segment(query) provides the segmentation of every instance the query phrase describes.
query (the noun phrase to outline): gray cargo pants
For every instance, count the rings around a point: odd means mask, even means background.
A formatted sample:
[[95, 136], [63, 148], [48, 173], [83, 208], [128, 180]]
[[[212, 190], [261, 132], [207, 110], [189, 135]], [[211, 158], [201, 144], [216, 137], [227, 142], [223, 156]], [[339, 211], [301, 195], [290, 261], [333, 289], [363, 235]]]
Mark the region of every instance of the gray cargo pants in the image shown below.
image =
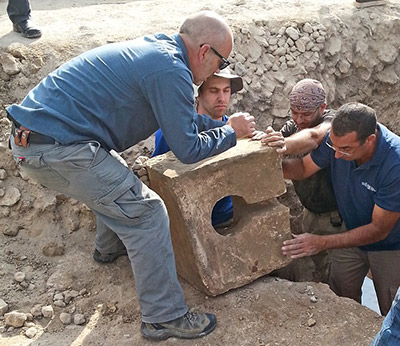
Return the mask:
[[182, 289], [176, 275], [175, 262], [169, 229], [169, 220], [166, 208], [160, 197], [140, 181], [133, 173], [116, 159], [97, 142], [84, 142], [65, 146], [57, 144], [32, 144], [26, 148], [15, 145], [11, 139], [14, 159], [25, 173], [43, 185], [83, 202], [95, 213], [97, 220], [96, 248], [101, 252], [110, 253], [126, 247], [134, 275], [138, 298], [142, 313], [142, 321], [150, 323], [165, 322], [179, 317], [185, 314], [187, 310]]

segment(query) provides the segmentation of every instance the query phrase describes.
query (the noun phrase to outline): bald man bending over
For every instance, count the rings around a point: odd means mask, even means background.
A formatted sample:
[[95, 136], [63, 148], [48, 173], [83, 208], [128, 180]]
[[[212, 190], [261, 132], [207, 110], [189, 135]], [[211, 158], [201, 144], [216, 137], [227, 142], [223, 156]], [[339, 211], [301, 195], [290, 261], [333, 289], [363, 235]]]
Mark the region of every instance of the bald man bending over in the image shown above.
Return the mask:
[[133, 173], [110, 154], [110, 150], [121, 152], [142, 140], [161, 128], [175, 155], [184, 163], [192, 163], [222, 152], [234, 146], [237, 138], [251, 135], [255, 127], [254, 118], [245, 113], [232, 116], [226, 124], [195, 112], [192, 83], [199, 85], [211, 75], [227, 66], [233, 42], [232, 32], [224, 20], [214, 12], [207, 11], [194, 14], [185, 20], [178, 35], [159, 34], [141, 37], [131, 41], [111, 44], [96, 48], [72, 59], [50, 74], [26, 96], [20, 105], [14, 103], [6, 110], [13, 124], [10, 141], [15, 160], [24, 172], [44, 185], [83, 202], [95, 213], [97, 221], [94, 258], [99, 263], [111, 262], [127, 253], [133, 270], [138, 299], [142, 314], [142, 334], [153, 340], [163, 340], [172, 336], [180, 338], [197, 338], [208, 334], [216, 327], [215, 315], [188, 311], [176, 272], [166, 207], [160, 197], [141, 182]]

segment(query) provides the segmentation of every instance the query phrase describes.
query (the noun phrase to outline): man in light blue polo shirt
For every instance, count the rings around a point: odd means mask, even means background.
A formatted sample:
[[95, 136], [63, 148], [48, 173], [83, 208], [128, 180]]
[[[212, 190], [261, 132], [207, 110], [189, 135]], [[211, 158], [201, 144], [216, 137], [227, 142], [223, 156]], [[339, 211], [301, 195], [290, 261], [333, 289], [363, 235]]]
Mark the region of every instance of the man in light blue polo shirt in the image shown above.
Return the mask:
[[345, 229], [339, 234], [322, 236], [309, 234], [294, 235], [294, 239], [285, 241], [282, 250], [283, 254], [296, 258], [312, 255], [328, 249], [335, 249], [332, 253], [331, 275], [329, 280], [330, 286], [337, 294], [361, 301], [361, 287], [368, 270], [371, 270], [381, 312], [386, 315], [400, 283], [400, 273], [398, 267], [400, 257], [400, 138], [381, 124], [377, 123], [375, 111], [368, 106], [358, 103], [348, 103], [339, 108], [332, 123], [331, 130], [319, 148], [302, 159], [286, 159], [282, 162], [285, 178], [301, 180], [310, 176], [324, 167], [330, 167], [332, 182], [340, 213], [344, 221]]
[[213, 11], [203, 11], [188, 17], [181, 26], [179, 34], [172, 35], [158, 34], [103, 46], [82, 54], [63, 65], [43, 79], [25, 98], [20, 105], [14, 103], [7, 110], [13, 124], [10, 140], [15, 160], [28, 175], [46, 186], [83, 202], [96, 214], [97, 226], [94, 259], [99, 262], [111, 262], [127, 251], [134, 275], [137, 294], [142, 314], [142, 334], [153, 340], [162, 340], [170, 337], [199, 338], [213, 331], [217, 321], [213, 314], [189, 312], [176, 273], [174, 256], [169, 230], [169, 220], [165, 205], [159, 196], [142, 183], [133, 173], [110, 154], [110, 150], [121, 152], [148, 137], [160, 127], [178, 159], [185, 163], [192, 163], [222, 152], [234, 146], [237, 138], [251, 136], [255, 129], [254, 117], [245, 113], [233, 115], [226, 124], [196, 113], [194, 106], [193, 83], [199, 85], [211, 75], [230, 65], [227, 59], [232, 49], [233, 41], [232, 31], [223, 19]]

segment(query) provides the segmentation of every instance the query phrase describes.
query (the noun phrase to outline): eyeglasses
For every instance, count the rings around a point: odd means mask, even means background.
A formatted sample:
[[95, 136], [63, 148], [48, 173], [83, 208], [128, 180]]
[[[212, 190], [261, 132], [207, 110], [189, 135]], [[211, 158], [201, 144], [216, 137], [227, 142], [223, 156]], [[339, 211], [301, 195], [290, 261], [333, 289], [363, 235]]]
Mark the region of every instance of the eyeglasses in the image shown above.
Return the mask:
[[341, 150], [339, 150], [334, 147], [326, 141], [325, 144], [334, 151], [344, 156], [351, 156], [351, 154], [345, 151]]
[[[230, 63], [225, 57], [224, 57], [214, 48], [210, 45], [210, 48], [222, 61], [219, 66], [219, 70], [223, 70], [224, 69], [231, 64]], [[201, 47], [205, 44], [201, 44], [200, 47]]]
[[360, 145], [354, 150], [351, 153], [347, 151], [343, 150], [341, 150], [337, 149], [326, 141], [325, 143], [326, 145], [337, 153], [341, 155], [349, 157], [350, 156], [354, 154], [364, 143], [360, 143]]

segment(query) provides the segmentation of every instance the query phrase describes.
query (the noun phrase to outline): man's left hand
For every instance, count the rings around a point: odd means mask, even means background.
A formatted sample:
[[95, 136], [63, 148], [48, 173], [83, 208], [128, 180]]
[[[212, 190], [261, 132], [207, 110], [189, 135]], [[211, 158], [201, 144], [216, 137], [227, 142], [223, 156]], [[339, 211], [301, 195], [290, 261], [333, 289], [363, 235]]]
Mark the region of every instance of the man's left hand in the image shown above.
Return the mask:
[[293, 239], [287, 240], [283, 242], [282, 251], [283, 255], [289, 255], [292, 259], [304, 257], [316, 254], [324, 250], [323, 246], [322, 241], [323, 236], [306, 233], [297, 235], [292, 233]]
[[253, 140], [260, 140], [266, 136], [266, 133], [262, 131], [257, 130], [252, 133], [251, 138]]
[[275, 147], [277, 152], [281, 154], [284, 154], [287, 150], [285, 142], [285, 138], [283, 136], [281, 132], [273, 130], [272, 126], [268, 126], [268, 127], [265, 134], [266, 135], [261, 138], [261, 143], [267, 145], [271, 147]]

